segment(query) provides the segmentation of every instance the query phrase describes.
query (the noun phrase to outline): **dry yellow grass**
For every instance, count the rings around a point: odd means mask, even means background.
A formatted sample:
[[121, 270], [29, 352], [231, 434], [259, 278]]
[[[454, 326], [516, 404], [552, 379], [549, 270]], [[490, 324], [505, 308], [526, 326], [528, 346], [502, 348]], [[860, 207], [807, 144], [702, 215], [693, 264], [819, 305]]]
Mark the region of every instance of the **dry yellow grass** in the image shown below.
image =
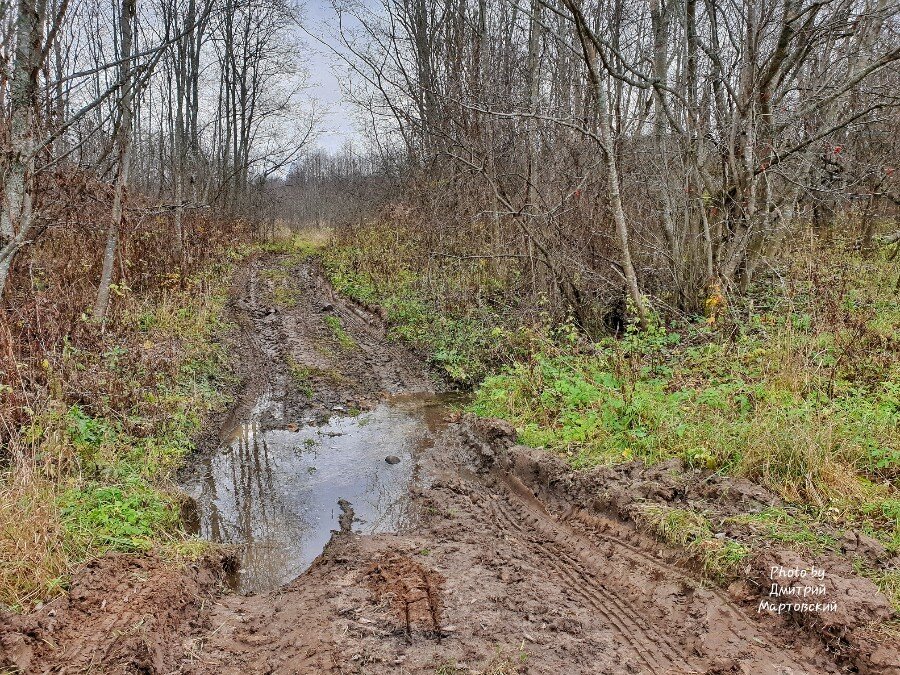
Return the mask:
[[5, 476], [0, 484], [0, 604], [16, 609], [26, 609], [38, 602], [63, 591], [63, 581], [70, 568], [70, 555], [65, 549], [65, 540], [57, 504], [57, 494], [55, 485], [33, 472], [16, 471], [18, 473]]

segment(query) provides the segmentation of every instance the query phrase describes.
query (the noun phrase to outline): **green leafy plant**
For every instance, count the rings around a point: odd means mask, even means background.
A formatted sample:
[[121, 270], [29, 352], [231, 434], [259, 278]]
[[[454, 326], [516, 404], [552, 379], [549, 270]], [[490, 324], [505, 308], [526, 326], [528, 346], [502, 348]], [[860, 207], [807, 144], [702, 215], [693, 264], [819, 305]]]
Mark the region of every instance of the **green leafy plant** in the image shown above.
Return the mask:
[[174, 507], [172, 501], [143, 481], [135, 480], [121, 485], [90, 484], [65, 491], [59, 499], [63, 525], [78, 547], [84, 550], [114, 550], [127, 551], [148, 549], [159, 534], [173, 531], [178, 521], [177, 511]]

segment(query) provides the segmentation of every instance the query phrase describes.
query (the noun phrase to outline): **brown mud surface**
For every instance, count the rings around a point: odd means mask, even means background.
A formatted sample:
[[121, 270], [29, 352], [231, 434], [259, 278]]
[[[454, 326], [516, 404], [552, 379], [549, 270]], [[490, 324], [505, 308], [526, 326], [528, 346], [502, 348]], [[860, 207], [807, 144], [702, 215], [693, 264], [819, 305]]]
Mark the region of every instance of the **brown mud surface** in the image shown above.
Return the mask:
[[[773, 551], [750, 562], [741, 580], [725, 588], [701, 580], [687, 557], [642, 531], [630, 514], [635, 503], [704, 500], [735, 512], [764, 507], [772, 498], [750, 484], [684, 475], [674, 466], [648, 468], [637, 465], [575, 473], [556, 457], [515, 444], [515, 431], [505, 424], [446, 413], [446, 421], [416, 453], [417, 479], [409, 490], [415, 525], [396, 532], [362, 535], [351, 528], [352, 505], [342, 504], [340, 526], [306, 572], [274, 591], [243, 596], [223, 589], [223, 558], [176, 566], [151, 557], [109, 556], [90, 564], [75, 577], [70, 594], [27, 615], [0, 620], [0, 666], [35, 673], [131, 672], [136, 673], [588, 673], [715, 674], [900, 673], [898, 644], [871, 626], [892, 618], [891, 608], [873, 585], [838, 560], [803, 560], [791, 551]], [[288, 270], [296, 301], [290, 309], [274, 305], [272, 281], [264, 275], [280, 258], [254, 260], [236, 282], [235, 321], [240, 326], [243, 387], [220, 435], [225, 438], [251, 416], [271, 430], [300, 425], [347, 408], [370, 409], [389, 394], [431, 391], [435, 387], [417, 358], [387, 341], [380, 317], [335, 297], [313, 264], [299, 261]], [[769, 590], [767, 572], [771, 565], [802, 566], [825, 566], [827, 595], [814, 601], [837, 603], [836, 612], [771, 614], [756, 609]], [[321, 315], [337, 314], [356, 348], [343, 348]], [[291, 359], [310, 372], [311, 385], [301, 392], [291, 376]]]
[[[256, 258], [236, 277], [231, 308], [240, 336], [233, 350], [238, 370], [245, 383], [228, 421], [219, 428], [223, 437], [232, 432], [236, 424], [253, 417], [264, 427], [277, 428], [328, 417], [336, 409], [369, 409], [385, 395], [434, 391], [435, 385], [424, 365], [406, 350], [388, 341], [386, 328], [380, 317], [336, 295], [316, 264], [283, 258], [273, 264], [273, 259]], [[344, 347], [327, 323], [328, 317], [339, 320], [354, 346]], [[302, 368], [304, 381], [300, 387], [295, 370]], [[272, 295], [280, 289], [284, 294], [281, 304]]]

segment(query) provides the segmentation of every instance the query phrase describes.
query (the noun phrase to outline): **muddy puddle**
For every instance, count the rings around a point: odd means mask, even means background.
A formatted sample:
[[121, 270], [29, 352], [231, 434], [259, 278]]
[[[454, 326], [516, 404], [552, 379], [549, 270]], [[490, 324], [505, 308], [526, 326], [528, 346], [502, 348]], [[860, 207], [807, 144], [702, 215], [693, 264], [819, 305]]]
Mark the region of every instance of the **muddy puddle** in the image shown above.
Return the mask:
[[417, 453], [432, 443], [458, 395], [397, 395], [370, 410], [354, 416], [338, 408], [326, 424], [262, 431], [254, 421], [239, 425], [225, 444], [214, 453], [203, 457], [181, 486], [194, 499], [193, 530], [206, 540], [238, 546], [240, 564], [229, 580], [230, 587], [241, 593], [258, 593], [278, 588], [301, 574], [323, 550], [334, 530], [340, 530], [341, 499], [351, 503], [354, 514], [352, 530], [363, 533], [396, 532], [412, 524], [409, 489], [420, 478], [416, 465]]

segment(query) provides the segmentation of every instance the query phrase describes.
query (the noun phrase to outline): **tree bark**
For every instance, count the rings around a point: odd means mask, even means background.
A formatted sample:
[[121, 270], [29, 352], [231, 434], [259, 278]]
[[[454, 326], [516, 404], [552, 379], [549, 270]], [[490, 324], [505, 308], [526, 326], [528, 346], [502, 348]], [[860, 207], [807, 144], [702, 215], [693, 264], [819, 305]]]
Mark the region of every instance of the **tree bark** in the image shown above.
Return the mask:
[[588, 29], [581, 20], [581, 14], [570, 0], [564, 0], [576, 17], [576, 26], [598, 110], [598, 134], [602, 149], [604, 164], [607, 173], [608, 195], [614, 221], [628, 297], [632, 303], [641, 329], [649, 328], [649, 312], [640, 287], [631, 256], [628, 226], [621, 197], [619, 175], [611, 125], [611, 111], [606, 90], [600, 79], [598, 58], [596, 48], [587, 33]]
[[131, 61], [133, 42], [133, 28], [137, 0], [122, 0], [120, 23], [121, 43], [122, 47], [119, 84], [120, 90], [118, 100], [119, 126], [117, 136], [117, 172], [111, 218], [103, 260], [102, 272], [96, 300], [93, 310], [93, 319], [98, 322], [103, 322], [106, 316], [120, 232], [122, 228], [124, 211], [123, 207], [129, 176], [133, 95], [134, 80]]
[[4, 205], [0, 212], [0, 298], [2, 296], [15, 255], [32, 233], [33, 224], [32, 201], [30, 178], [33, 171], [35, 151], [33, 113], [36, 101], [38, 76], [40, 72], [42, 51], [41, 44], [46, 13], [46, 0], [19, 0], [16, 27], [15, 61], [10, 87], [10, 147], [7, 153], [7, 170], [3, 190]]

